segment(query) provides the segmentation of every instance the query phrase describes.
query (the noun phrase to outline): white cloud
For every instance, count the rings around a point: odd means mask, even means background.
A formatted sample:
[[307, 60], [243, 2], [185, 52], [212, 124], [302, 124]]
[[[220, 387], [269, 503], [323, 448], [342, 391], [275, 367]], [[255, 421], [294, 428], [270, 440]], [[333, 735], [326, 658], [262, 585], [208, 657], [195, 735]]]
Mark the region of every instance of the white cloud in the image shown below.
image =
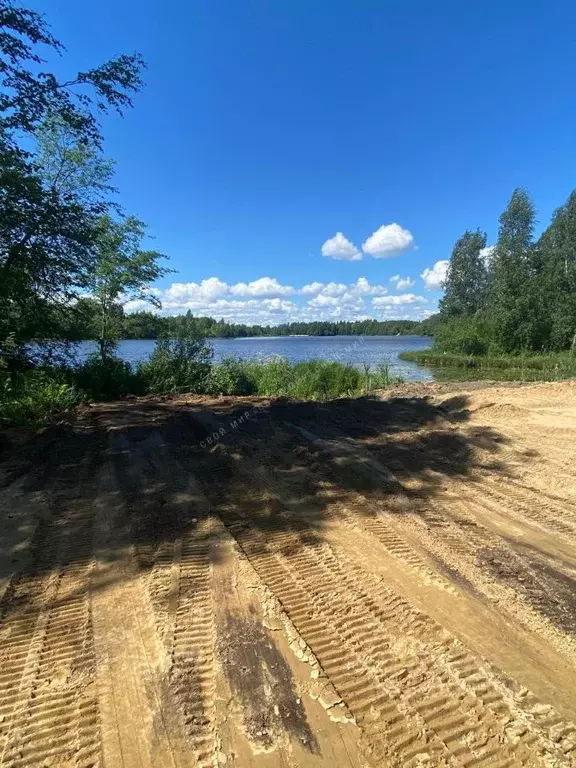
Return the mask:
[[383, 225], [370, 236], [366, 240], [361, 249], [375, 258], [387, 258], [398, 254], [409, 249], [413, 246], [414, 239], [411, 233], [396, 223], [392, 223], [387, 225]]
[[272, 312], [288, 312], [295, 308], [296, 305], [292, 301], [283, 300], [279, 298], [274, 298], [270, 299], [264, 299], [262, 302], [262, 306], [268, 310]]
[[349, 318], [353, 316], [358, 316], [365, 311], [365, 305], [364, 298], [372, 296], [381, 296], [387, 293], [387, 286], [372, 284], [364, 277], [360, 277], [355, 283], [348, 284], [332, 282], [328, 283], [321, 283], [317, 282], [304, 286], [300, 292], [305, 295], [315, 295], [308, 303], [308, 307], [315, 309], [324, 308], [322, 309], [332, 308], [332, 317], [337, 319], [345, 314]]
[[[195, 316], [209, 316], [231, 322], [251, 324], [273, 325], [285, 322], [323, 320], [356, 320], [376, 316], [383, 318], [421, 318], [423, 310], [419, 304], [425, 300], [412, 294], [400, 296], [389, 296], [385, 285], [370, 283], [364, 276], [351, 283], [329, 282], [313, 282], [300, 288], [282, 285], [276, 278], [266, 277], [247, 283], [228, 284], [217, 277], [212, 277], [200, 282], [174, 283], [162, 290], [153, 289], [162, 303], [161, 314], [166, 315], [186, 313], [189, 309]], [[144, 301], [132, 301], [125, 306], [126, 312], [155, 309]]]
[[323, 294], [319, 294], [312, 299], [308, 302], [309, 306], [336, 306], [340, 303], [338, 297]]
[[362, 255], [358, 250], [355, 245], [344, 236], [342, 232], [337, 232], [335, 236], [325, 241], [322, 246], [321, 251], [323, 256], [338, 260], [349, 260], [354, 261], [362, 259]]
[[271, 297], [292, 295], [295, 291], [293, 287], [281, 285], [276, 278], [263, 277], [249, 283], [238, 283], [230, 287], [230, 293], [235, 296], [258, 297]]
[[356, 283], [348, 284], [331, 282], [327, 283], [316, 282], [303, 286], [300, 292], [304, 295], [315, 295], [322, 294], [328, 296], [335, 296], [352, 295], [357, 296], [380, 295], [388, 293], [387, 287], [379, 284], [370, 284], [368, 280], [364, 277], [359, 277]]
[[305, 295], [314, 295], [321, 292], [325, 284], [320, 282], [312, 282], [314, 283], [304, 285], [301, 289], [301, 293]]
[[347, 291], [347, 284], [331, 282], [324, 285], [321, 292], [323, 295], [336, 297], [344, 295]]
[[488, 246], [482, 249], [481, 249], [479, 254], [481, 258], [484, 262], [486, 266], [489, 266], [493, 256], [495, 250], [495, 246]]
[[442, 289], [447, 276], [449, 261], [447, 260], [439, 260], [434, 264], [432, 268], [427, 268], [422, 272], [420, 276], [423, 280], [427, 288], [437, 290]]
[[177, 307], [173, 305], [163, 304], [163, 314], [174, 314], [185, 312], [189, 309], [197, 316], [210, 316], [218, 319], [222, 318], [228, 322], [234, 322], [254, 324], [275, 324], [286, 321], [297, 309], [296, 305], [290, 301], [276, 297], [265, 299], [250, 299], [246, 301], [227, 299], [220, 299], [210, 304], [204, 305], [195, 303]]
[[381, 295], [385, 294], [389, 291], [385, 286], [377, 284], [374, 285], [370, 284], [366, 278], [361, 277], [357, 280], [356, 284], [351, 287], [351, 290], [359, 295]]
[[408, 277], [402, 277], [399, 275], [395, 275], [390, 278], [390, 282], [394, 284], [397, 290], [403, 290], [411, 287], [415, 285], [415, 281]]
[[155, 291], [164, 304], [209, 304], [216, 300], [230, 295], [251, 298], [273, 298], [279, 296], [287, 296], [295, 293], [295, 289], [290, 286], [285, 286], [279, 283], [276, 278], [263, 277], [249, 283], [239, 283], [230, 285], [216, 277], [211, 277], [200, 282], [174, 283], [164, 291]]
[[389, 306], [395, 306], [407, 304], [424, 303], [428, 303], [426, 298], [410, 293], [406, 294], [377, 297], [372, 299], [372, 304], [374, 307]]
[[422, 320], [428, 317], [438, 311], [437, 305], [433, 308], [425, 307], [419, 304], [412, 305], [392, 306], [373, 308], [370, 315], [380, 320], [404, 319], [415, 320]]
[[143, 311], [155, 311], [153, 307], [147, 302], [143, 300], [132, 300], [124, 304], [124, 308], [125, 312], [129, 313]]
[[229, 285], [214, 276], [203, 281], [199, 284], [193, 282], [185, 283], [173, 283], [163, 294], [163, 300], [179, 302], [192, 301], [204, 301], [208, 302], [224, 296], [229, 292]]

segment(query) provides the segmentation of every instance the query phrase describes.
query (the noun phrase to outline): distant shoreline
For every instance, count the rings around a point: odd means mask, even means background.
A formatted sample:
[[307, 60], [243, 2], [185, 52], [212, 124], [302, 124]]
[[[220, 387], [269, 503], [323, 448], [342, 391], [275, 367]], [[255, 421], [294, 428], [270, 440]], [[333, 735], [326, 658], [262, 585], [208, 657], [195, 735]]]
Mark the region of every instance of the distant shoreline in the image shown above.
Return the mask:
[[[414, 338], [432, 338], [428, 333], [397, 333], [383, 334], [361, 333], [339, 334], [290, 334], [268, 335], [244, 336], [205, 336], [206, 341], [217, 340], [270, 340], [302, 338], [313, 339], [354, 338], [364, 337], [371, 338], [395, 338], [399, 337]], [[118, 341], [158, 341], [161, 337], [147, 337], [123, 337], [118, 339]], [[84, 338], [82, 339], [70, 340], [70, 343], [76, 343], [97, 342], [96, 338]]]

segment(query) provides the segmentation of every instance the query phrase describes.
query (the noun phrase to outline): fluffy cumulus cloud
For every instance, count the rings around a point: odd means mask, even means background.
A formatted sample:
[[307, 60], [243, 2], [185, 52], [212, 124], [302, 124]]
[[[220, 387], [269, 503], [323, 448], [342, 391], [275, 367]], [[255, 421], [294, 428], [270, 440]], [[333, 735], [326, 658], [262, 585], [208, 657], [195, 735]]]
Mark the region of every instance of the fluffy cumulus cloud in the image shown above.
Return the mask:
[[420, 276], [424, 282], [427, 288], [437, 290], [442, 289], [447, 276], [449, 261], [447, 260], [438, 260], [431, 268], [427, 268], [422, 272]]
[[249, 283], [239, 283], [230, 287], [230, 293], [235, 296], [256, 297], [266, 298], [264, 297], [286, 296], [296, 293], [294, 287], [281, 285], [276, 278], [263, 277]]
[[376, 297], [372, 299], [372, 304], [375, 307], [390, 306], [396, 306], [408, 304], [415, 304], [428, 303], [426, 298], [410, 293], [405, 294]]
[[[352, 283], [330, 282], [313, 282], [298, 288], [281, 284], [276, 278], [265, 277], [246, 283], [228, 284], [215, 276], [199, 282], [174, 283], [165, 289], [154, 291], [162, 304], [162, 314], [180, 314], [189, 310], [196, 316], [210, 316], [230, 322], [267, 325], [296, 321], [333, 320], [356, 320], [376, 316], [383, 319], [404, 317], [418, 319], [424, 316], [424, 310], [420, 305], [427, 300], [413, 294], [389, 296], [387, 286], [380, 284], [372, 284], [362, 276]], [[149, 305], [141, 301], [128, 302], [125, 308], [129, 312], [154, 309]]]
[[291, 295], [296, 292], [293, 287], [280, 284], [276, 278], [263, 277], [249, 283], [239, 283], [230, 285], [216, 277], [212, 277], [198, 283], [192, 282], [182, 283], [178, 282], [174, 283], [164, 291], [156, 291], [157, 296], [162, 302], [163, 308], [169, 312], [184, 311], [211, 305], [219, 299], [224, 299], [230, 296], [236, 297], [264, 299]]
[[394, 222], [381, 226], [366, 239], [360, 251], [341, 231], [323, 243], [321, 250], [323, 256], [334, 259], [355, 261], [362, 260], [364, 253], [376, 258], [388, 258], [409, 250], [414, 247], [414, 239], [411, 232], [398, 224]]
[[321, 292], [325, 285], [325, 283], [317, 282], [312, 282], [314, 283], [307, 284], [302, 287], [300, 291], [303, 295], [315, 295]]
[[338, 297], [320, 293], [308, 302], [308, 305], [312, 307], [333, 306], [343, 305], [342, 304]]
[[414, 239], [410, 232], [396, 223], [383, 225], [378, 229], [363, 243], [362, 250], [375, 258], [387, 258], [408, 250], [413, 247]]
[[390, 278], [390, 282], [394, 285], [397, 290], [404, 290], [411, 287], [415, 285], [415, 281], [408, 277], [402, 277], [399, 275], [395, 275]]
[[328, 283], [315, 283], [304, 286], [301, 290], [302, 295], [314, 295], [308, 303], [308, 307], [325, 307], [344, 308], [361, 312], [365, 307], [364, 298], [372, 296], [379, 296], [387, 293], [387, 287], [377, 284], [372, 285], [366, 278], [361, 277], [354, 283], [348, 284], [332, 282]]
[[303, 286], [300, 291], [303, 295], [314, 295], [337, 296], [352, 295], [356, 297], [375, 295], [381, 295], [387, 293], [386, 286], [376, 284], [372, 285], [365, 277], [359, 277], [356, 283], [348, 284], [331, 282], [327, 283], [316, 282]]
[[371, 314], [378, 320], [394, 320], [398, 319], [423, 320], [438, 311], [438, 308], [431, 309], [418, 304], [400, 307], [396, 306], [390, 306], [375, 308], [374, 307]]
[[198, 301], [199, 302], [210, 302], [226, 295], [229, 291], [229, 285], [215, 277], [211, 277], [198, 284], [193, 282], [183, 283], [173, 283], [164, 294], [162, 300], [168, 302], [181, 303]]
[[352, 288], [358, 295], [365, 296], [381, 295], [387, 293], [387, 288], [382, 285], [371, 285], [366, 278], [360, 277]]
[[322, 246], [321, 251], [323, 256], [338, 260], [349, 260], [354, 261], [362, 259], [362, 255], [358, 250], [355, 245], [344, 236], [342, 232], [337, 232], [335, 236], [325, 241]]

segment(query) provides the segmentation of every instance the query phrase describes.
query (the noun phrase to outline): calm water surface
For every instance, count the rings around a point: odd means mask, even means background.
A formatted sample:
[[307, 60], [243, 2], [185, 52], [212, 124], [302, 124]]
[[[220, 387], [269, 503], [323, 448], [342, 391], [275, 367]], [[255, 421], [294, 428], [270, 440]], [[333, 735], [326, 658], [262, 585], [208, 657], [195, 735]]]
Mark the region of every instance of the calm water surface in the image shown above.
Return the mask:
[[[434, 378], [430, 369], [408, 362], [400, 360], [398, 356], [402, 351], [425, 350], [431, 346], [432, 341], [429, 337], [411, 336], [337, 336], [333, 337], [260, 337], [240, 339], [211, 339], [215, 362], [231, 356], [247, 359], [264, 359], [274, 355], [280, 355], [295, 363], [312, 359], [349, 363], [360, 366], [367, 363], [374, 367], [383, 361], [388, 363], [392, 373], [408, 380], [419, 380], [428, 381]], [[124, 360], [133, 363], [148, 357], [154, 349], [155, 342], [151, 340], [126, 340], [119, 343], [119, 354]], [[79, 358], [84, 358], [91, 352], [96, 350], [96, 343], [86, 341], [78, 345]]]

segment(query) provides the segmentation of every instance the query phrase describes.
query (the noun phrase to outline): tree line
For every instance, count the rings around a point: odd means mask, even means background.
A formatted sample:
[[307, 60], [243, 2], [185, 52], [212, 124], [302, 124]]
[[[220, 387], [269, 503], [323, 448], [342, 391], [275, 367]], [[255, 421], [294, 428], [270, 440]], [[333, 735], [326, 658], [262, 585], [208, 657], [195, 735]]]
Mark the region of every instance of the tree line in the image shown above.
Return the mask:
[[[230, 323], [210, 317], [195, 316], [189, 311], [184, 315], [162, 316], [150, 311], [125, 313], [121, 305], [116, 303], [111, 313], [110, 323], [114, 324], [118, 339], [145, 339], [176, 338], [188, 336], [203, 338], [232, 338], [305, 335], [314, 336], [337, 336], [431, 334], [433, 321], [392, 320], [388, 321], [367, 320], [334, 322], [324, 321], [286, 323], [275, 326], [252, 325], [241, 323]], [[67, 339], [73, 341], [99, 339], [101, 330], [100, 305], [92, 299], [83, 297], [79, 299], [69, 317], [69, 322], [64, 332]]]
[[436, 333], [436, 346], [444, 351], [468, 354], [513, 354], [523, 352], [554, 352], [576, 348], [576, 191], [572, 192], [565, 203], [555, 211], [548, 226], [538, 238], [534, 237], [536, 211], [527, 190], [518, 187], [513, 193], [504, 212], [500, 216], [497, 242], [493, 248], [487, 248], [487, 235], [479, 230], [465, 232], [456, 242], [450, 259], [445, 286], [445, 294], [440, 304], [440, 321]]

